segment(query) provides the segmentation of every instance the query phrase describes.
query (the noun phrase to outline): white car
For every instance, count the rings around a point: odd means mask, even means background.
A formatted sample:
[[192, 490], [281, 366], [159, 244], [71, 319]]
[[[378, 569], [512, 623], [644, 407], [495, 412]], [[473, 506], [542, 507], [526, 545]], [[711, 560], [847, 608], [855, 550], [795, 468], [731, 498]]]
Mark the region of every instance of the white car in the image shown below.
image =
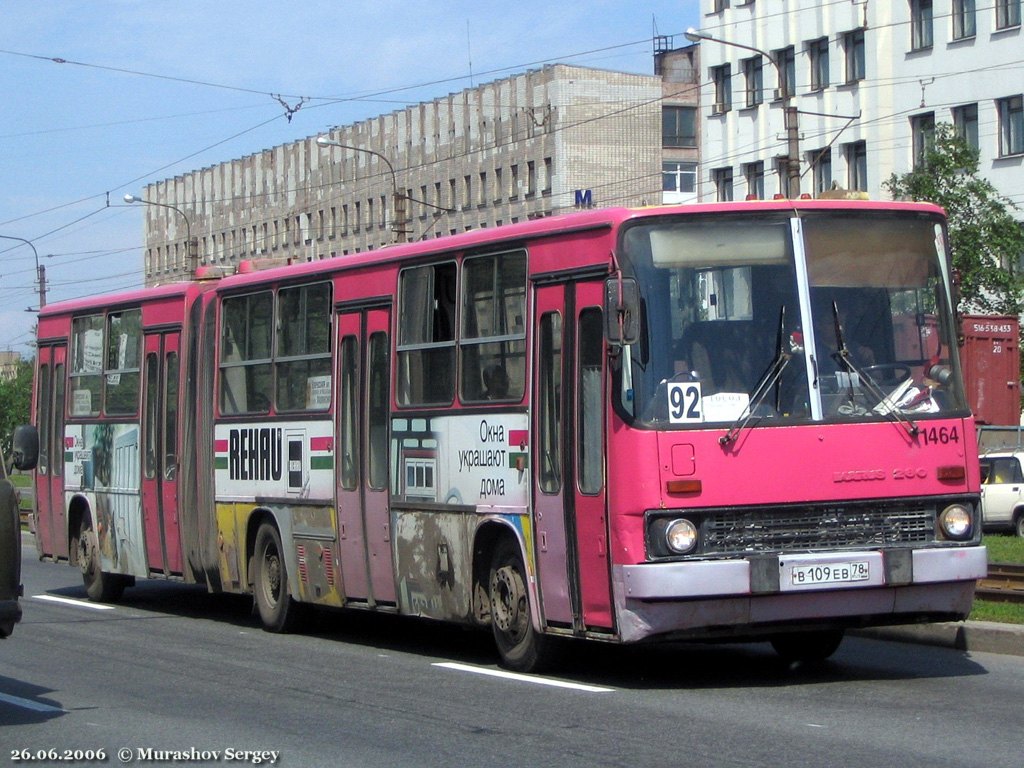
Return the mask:
[[1022, 468], [1023, 452], [1002, 452], [990, 453], [980, 457], [982, 483], [981, 488], [981, 497], [983, 526], [987, 530], [1009, 530], [1024, 538], [1024, 472]]

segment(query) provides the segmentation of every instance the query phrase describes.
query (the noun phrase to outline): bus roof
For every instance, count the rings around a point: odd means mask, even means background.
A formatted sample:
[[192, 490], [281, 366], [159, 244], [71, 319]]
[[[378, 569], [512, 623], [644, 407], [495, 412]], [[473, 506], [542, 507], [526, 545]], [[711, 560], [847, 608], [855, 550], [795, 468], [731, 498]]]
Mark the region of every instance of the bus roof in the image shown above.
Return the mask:
[[[841, 211], [914, 212], [944, 215], [940, 206], [928, 203], [834, 199], [828, 200], [805, 199], [795, 200], [780, 199], [767, 201], [743, 201], [662, 205], [632, 208], [604, 208], [573, 212], [490, 228], [482, 228], [429, 240], [389, 245], [376, 250], [310, 262], [293, 263], [262, 269], [250, 269], [215, 280], [202, 282], [184, 281], [153, 287], [50, 304], [40, 312], [40, 317], [90, 310], [100, 306], [116, 306], [201, 293], [214, 285], [228, 289], [259, 282], [299, 278], [331, 272], [341, 267], [348, 269], [429, 258], [438, 254], [517, 246], [528, 241], [586, 231], [615, 228], [628, 221], [667, 215], [697, 215], [792, 211]], [[255, 265], [259, 259], [248, 261]]]

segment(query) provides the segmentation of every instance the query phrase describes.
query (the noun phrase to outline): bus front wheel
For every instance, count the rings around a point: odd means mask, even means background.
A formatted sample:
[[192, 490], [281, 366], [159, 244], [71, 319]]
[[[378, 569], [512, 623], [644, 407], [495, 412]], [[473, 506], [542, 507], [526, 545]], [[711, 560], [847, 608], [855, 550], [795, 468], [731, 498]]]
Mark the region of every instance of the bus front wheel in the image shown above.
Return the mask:
[[100, 557], [98, 537], [88, 516], [83, 516], [77, 536], [72, 545], [77, 553], [78, 563], [89, 600], [95, 602], [115, 602], [120, 599], [128, 582], [127, 578], [121, 575], [102, 572]]
[[258, 530], [255, 542], [253, 588], [256, 606], [265, 630], [278, 633], [287, 632], [294, 628], [298, 618], [299, 607], [292, 599], [288, 590], [288, 578], [280, 536], [275, 526], [265, 522]]
[[518, 551], [511, 541], [506, 540], [499, 544], [494, 554], [490, 571], [489, 586], [492, 630], [503, 666], [516, 671], [524, 672], [535, 671], [542, 666], [547, 657], [547, 638], [536, 631], [533, 624], [524, 565]]

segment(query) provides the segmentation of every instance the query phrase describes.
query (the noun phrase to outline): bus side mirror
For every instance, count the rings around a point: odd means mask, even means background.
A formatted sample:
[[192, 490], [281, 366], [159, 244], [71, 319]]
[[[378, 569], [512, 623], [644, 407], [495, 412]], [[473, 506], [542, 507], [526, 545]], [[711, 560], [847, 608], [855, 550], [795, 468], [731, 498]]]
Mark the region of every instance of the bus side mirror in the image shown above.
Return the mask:
[[628, 345], [636, 343], [639, 339], [640, 319], [640, 301], [638, 284], [634, 278], [624, 278], [617, 275], [607, 279], [605, 287], [605, 302], [606, 336], [608, 343], [614, 345]]
[[35, 469], [38, 459], [39, 441], [37, 428], [31, 425], [20, 425], [15, 430], [13, 437], [13, 464], [19, 470], [25, 471]]

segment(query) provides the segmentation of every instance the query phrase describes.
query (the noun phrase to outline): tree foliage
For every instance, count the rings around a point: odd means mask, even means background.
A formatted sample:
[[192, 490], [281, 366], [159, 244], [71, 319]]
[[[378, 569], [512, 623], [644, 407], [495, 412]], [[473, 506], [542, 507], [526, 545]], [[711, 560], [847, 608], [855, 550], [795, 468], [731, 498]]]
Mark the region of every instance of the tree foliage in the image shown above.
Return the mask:
[[1024, 251], [1024, 230], [1012, 214], [1016, 208], [1012, 202], [1001, 196], [989, 181], [979, 176], [979, 152], [968, 145], [951, 124], [941, 123], [935, 126], [934, 139], [927, 148], [923, 162], [913, 171], [900, 175], [894, 174], [882, 185], [894, 198], [933, 202], [947, 211], [953, 266], [960, 278], [961, 301], [959, 309], [966, 313], [1020, 315], [1024, 305], [1024, 281], [1019, 264]]
[[31, 398], [34, 367], [32, 361], [21, 360], [17, 365], [15, 376], [9, 379], [0, 379], [0, 450], [5, 459], [11, 455], [13, 432], [18, 425], [30, 423]]

